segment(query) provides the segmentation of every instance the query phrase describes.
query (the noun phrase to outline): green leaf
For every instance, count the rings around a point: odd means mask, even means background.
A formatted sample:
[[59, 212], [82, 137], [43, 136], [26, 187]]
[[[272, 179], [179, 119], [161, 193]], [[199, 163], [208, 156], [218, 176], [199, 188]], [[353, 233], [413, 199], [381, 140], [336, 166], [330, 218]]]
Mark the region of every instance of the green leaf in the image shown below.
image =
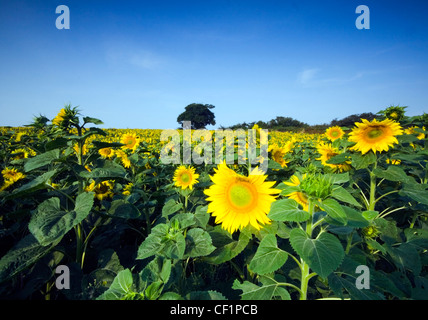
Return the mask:
[[416, 183], [415, 179], [412, 177], [407, 175], [404, 170], [400, 167], [396, 165], [390, 165], [386, 170], [382, 170], [378, 168], [374, 169], [373, 172], [378, 178], [383, 178], [390, 181], [395, 181], [413, 184], [411, 183]]
[[236, 279], [233, 283], [232, 289], [238, 290], [242, 290], [241, 296], [242, 300], [271, 300], [275, 297], [282, 297], [282, 298], [286, 297], [284, 293], [285, 289], [280, 287], [279, 287], [278, 283], [273, 281], [268, 284], [263, 284], [262, 287], [248, 281], [241, 283]]
[[362, 215], [366, 220], [371, 221], [376, 218], [379, 214], [379, 212], [378, 211], [366, 210], [368, 211], [364, 211], [363, 210]]
[[90, 178], [94, 179], [101, 178], [124, 178], [126, 174], [126, 170], [120, 165], [111, 161], [106, 161], [103, 167], [98, 167], [89, 172], [85, 170], [80, 172], [80, 176], [84, 178], [90, 179]]
[[41, 245], [46, 246], [53, 242], [58, 241], [70, 230], [84, 219], [86, 218], [92, 208], [94, 199], [94, 195], [91, 191], [90, 193], [83, 193], [77, 196], [74, 210], [69, 212], [63, 211], [60, 207], [60, 199], [56, 197], [48, 199], [41, 203], [38, 207], [36, 213], [32, 216], [28, 226], [30, 231], [39, 242]]
[[0, 260], [0, 283], [10, 279], [22, 271], [26, 269], [32, 265], [48, 253], [57, 243], [53, 243], [49, 246], [42, 246], [32, 234], [29, 234], [15, 244]]
[[172, 214], [180, 210], [183, 206], [183, 204], [182, 203], [178, 203], [173, 199], [169, 199], [165, 204], [162, 209], [162, 217], [167, 217]]
[[188, 231], [186, 235], [186, 244], [187, 242], [186, 251], [186, 256], [195, 257], [206, 256], [213, 252], [216, 248], [212, 244], [212, 240], [208, 232], [204, 231], [203, 229], [197, 228], [193, 228]]
[[400, 197], [401, 196], [406, 196], [418, 202], [423, 204], [428, 205], [428, 192], [426, 189], [425, 191], [425, 186], [423, 186], [416, 184], [406, 184], [399, 192]]
[[120, 300], [126, 295], [131, 292], [131, 288], [133, 284], [133, 279], [131, 271], [128, 269], [120, 271], [114, 279], [112, 284], [109, 289], [99, 296], [96, 300]]
[[89, 117], [83, 117], [83, 121], [86, 123], [92, 123], [98, 125], [104, 124], [103, 121], [100, 120], [95, 118]]
[[291, 199], [282, 199], [273, 202], [270, 211], [268, 215], [269, 218], [275, 221], [281, 221], [302, 222], [306, 221], [310, 218], [310, 214], [303, 210], [299, 209], [298, 204], [295, 200]]
[[150, 285], [148, 284], [159, 281], [163, 283], [167, 283], [171, 274], [172, 267], [171, 260], [158, 256], [148, 263], [145, 268], [141, 271], [140, 276], [141, 280], [144, 286]]
[[[203, 260], [209, 263], [216, 264], [220, 264], [227, 261], [231, 260], [244, 250], [252, 237], [252, 233], [245, 228], [241, 230], [239, 236], [238, 241], [233, 241], [227, 242], [224, 246], [218, 247], [213, 252], [210, 256], [204, 257], [203, 256]], [[212, 236], [213, 240], [216, 236]], [[223, 237], [222, 241], [226, 240]], [[209, 233], [212, 234], [214, 233]]]
[[336, 155], [332, 157], [328, 160], [327, 159], [326, 163], [331, 164], [340, 164], [344, 163], [344, 162], [349, 160], [350, 156], [350, 154], [348, 153], [343, 153]]
[[162, 241], [164, 237], [168, 232], [169, 226], [165, 224], [159, 224], [154, 227], [149, 235], [141, 244], [138, 249], [136, 259], [144, 259], [156, 254], [160, 252], [163, 248], [165, 244]]
[[419, 229], [409, 228], [404, 230], [405, 235], [407, 241], [405, 242], [415, 247], [416, 249], [421, 250], [428, 250], [428, 230], [423, 229]]
[[352, 166], [356, 169], [364, 169], [368, 167], [371, 164], [375, 163], [377, 159], [376, 155], [372, 152], [369, 152], [363, 155], [359, 153], [354, 153], [351, 155], [352, 161]]
[[318, 204], [321, 209], [326, 212], [328, 216], [335, 220], [344, 225], [346, 225], [348, 219], [346, 213], [341, 205], [335, 200], [330, 198], [331, 199], [327, 199], [320, 201], [318, 201]]
[[173, 225], [174, 223], [178, 223], [180, 229], [184, 229], [193, 225], [196, 223], [195, 216], [193, 213], [180, 213], [178, 214], [177, 214], [171, 219], [170, 224]]
[[387, 253], [391, 256], [394, 263], [401, 272], [405, 270], [410, 270], [414, 276], [419, 275], [422, 269], [421, 261], [418, 253], [416, 249], [412, 244], [408, 243], [402, 243], [397, 247], [393, 247], [387, 244], [385, 245]]
[[335, 186], [332, 192], [331, 196], [336, 199], [343, 202], [353, 205], [357, 207], [361, 207], [361, 204], [344, 188], [340, 186]]
[[55, 149], [50, 151], [34, 156], [36, 157], [29, 158], [24, 165], [24, 169], [27, 173], [33, 170], [44, 166], [49, 164], [53, 161], [59, 159], [60, 155], [60, 149]]
[[277, 162], [273, 160], [269, 159], [268, 162], [268, 168], [270, 169], [281, 170], [282, 168], [282, 166]]
[[122, 199], [120, 199], [112, 201], [110, 209], [108, 210], [108, 214], [114, 217], [126, 219], [133, 219], [138, 218], [141, 214], [137, 207], [134, 205]]
[[289, 255], [284, 251], [278, 248], [276, 236], [271, 234], [269, 234], [264, 237], [260, 243], [255, 255], [254, 256], [249, 265], [250, 269], [254, 272], [260, 274], [265, 274], [276, 271], [278, 269], [285, 263]]
[[345, 255], [343, 248], [339, 240], [333, 235], [326, 232], [321, 233], [316, 239], [311, 239], [302, 229], [293, 229], [290, 233], [290, 242], [293, 248], [299, 255], [309, 266], [316, 273], [324, 279], [340, 265]]
[[206, 229], [208, 223], [210, 218], [210, 214], [207, 212], [208, 206], [199, 206], [196, 208], [195, 215], [196, 225], [199, 227], [203, 228], [201, 229]]
[[117, 142], [113, 142], [97, 141], [95, 140], [91, 142], [94, 146], [96, 149], [111, 148], [119, 148], [123, 146], [124, 144]]
[[175, 259], [181, 259], [183, 258], [186, 247], [186, 243], [184, 235], [180, 232], [176, 232], [173, 237], [166, 239], [167, 240], [164, 239], [162, 251], [162, 255], [163, 255], [168, 258]]
[[55, 170], [51, 170], [39, 176], [22, 186], [15, 190], [5, 198], [8, 199], [13, 199], [18, 197], [22, 197], [26, 195], [30, 194], [36, 191], [49, 187], [50, 186], [46, 183], [58, 172]]
[[206, 291], [193, 291], [186, 295], [186, 298], [189, 300], [227, 300], [221, 293], [216, 291], [210, 290]]
[[330, 175], [332, 180], [330, 181], [334, 184], [342, 184], [348, 182], [350, 178], [349, 176], [349, 172], [343, 172], [345, 173], [340, 173], [332, 174]]

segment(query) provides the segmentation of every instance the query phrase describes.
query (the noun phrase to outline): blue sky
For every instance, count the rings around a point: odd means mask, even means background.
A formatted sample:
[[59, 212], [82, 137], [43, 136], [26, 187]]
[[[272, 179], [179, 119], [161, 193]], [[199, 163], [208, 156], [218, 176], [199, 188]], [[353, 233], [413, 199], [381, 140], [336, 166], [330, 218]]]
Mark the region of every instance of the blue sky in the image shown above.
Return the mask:
[[[42, 1], [0, 0], [0, 125], [20, 126], [30, 123], [34, 115], [42, 114], [52, 119], [65, 104], [79, 107], [83, 115], [103, 119], [105, 128], [177, 128], [177, 116], [191, 103], [213, 104], [217, 125], [210, 128], [260, 120], [267, 121], [278, 116], [288, 116], [310, 124], [328, 123], [333, 119], [364, 112], [376, 112], [391, 105], [408, 106], [408, 115], [418, 115], [428, 111], [428, 2], [423, 0], [395, 1], [378, 0], [272, 1], [112, 1], [46, 0]], [[67, 5], [70, 10], [70, 30], [58, 30], [54, 24], [58, 16], [54, 11], [58, 5]], [[357, 5], [367, 5], [370, 10], [370, 30], [358, 30], [354, 22], [359, 15], [355, 12]]]

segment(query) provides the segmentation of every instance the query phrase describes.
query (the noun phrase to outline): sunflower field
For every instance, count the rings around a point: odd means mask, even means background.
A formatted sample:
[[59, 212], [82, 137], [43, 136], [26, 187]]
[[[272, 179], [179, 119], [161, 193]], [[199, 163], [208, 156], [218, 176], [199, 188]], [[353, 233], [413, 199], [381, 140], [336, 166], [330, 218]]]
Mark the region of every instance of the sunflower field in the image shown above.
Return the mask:
[[[2, 299], [35, 300], [313, 300], [321, 299], [382, 300], [420, 300], [428, 298], [428, 145], [427, 135], [428, 115], [407, 117], [403, 107], [391, 107], [381, 111], [378, 118], [371, 121], [362, 119], [351, 128], [333, 127], [317, 134], [269, 131], [268, 170], [262, 173], [258, 167], [238, 163], [164, 164], [161, 160], [162, 150], [167, 142], [160, 139], [162, 130], [126, 129], [100, 129], [101, 120], [83, 115], [75, 108], [66, 105], [53, 120], [40, 115], [27, 127], [0, 127], [0, 242], [0, 295]], [[58, 286], [59, 272], [64, 266], [69, 272], [69, 279]]]

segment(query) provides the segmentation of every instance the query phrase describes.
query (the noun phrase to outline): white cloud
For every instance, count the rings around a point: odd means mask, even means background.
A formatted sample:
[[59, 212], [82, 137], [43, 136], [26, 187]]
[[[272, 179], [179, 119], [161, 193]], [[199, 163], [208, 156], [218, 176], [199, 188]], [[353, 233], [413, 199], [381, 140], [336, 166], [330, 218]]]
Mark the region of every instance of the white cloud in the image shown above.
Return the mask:
[[298, 82], [302, 84], [308, 84], [315, 76], [319, 71], [321, 69], [315, 68], [311, 68], [313, 69], [306, 69], [299, 73], [298, 76]]

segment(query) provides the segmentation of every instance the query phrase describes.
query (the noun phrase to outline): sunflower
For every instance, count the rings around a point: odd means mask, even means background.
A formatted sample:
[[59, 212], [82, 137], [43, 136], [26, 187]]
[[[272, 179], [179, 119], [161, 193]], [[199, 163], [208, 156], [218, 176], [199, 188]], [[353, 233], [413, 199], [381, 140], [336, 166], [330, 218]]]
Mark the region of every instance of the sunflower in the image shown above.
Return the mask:
[[126, 196], [129, 196], [132, 192], [134, 186], [133, 183], [128, 183], [123, 189], [122, 194]]
[[342, 138], [344, 136], [345, 132], [338, 126], [334, 126], [329, 128], [328, 128], [325, 133], [326, 137], [331, 141]]
[[105, 147], [107, 148], [102, 148], [98, 150], [98, 153], [104, 158], [112, 158], [114, 155], [115, 154], [113, 149], [109, 147]]
[[138, 146], [140, 142], [139, 137], [138, 139], [135, 133], [124, 133], [126, 134], [122, 135], [120, 142], [125, 145], [121, 147], [124, 149], [128, 149], [134, 151]]
[[281, 165], [282, 168], [287, 167], [287, 163], [290, 162], [284, 159], [284, 157], [287, 153], [289, 151], [285, 148], [280, 147], [276, 145], [271, 145], [273, 146], [270, 146], [268, 151], [272, 152], [271, 153], [272, 160], [273, 160]]
[[[300, 190], [296, 191], [294, 191], [285, 195], [289, 198], [294, 200], [301, 205], [302, 205], [303, 209], [303, 210], [308, 211], [309, 205], [309, 201], [308, 197], [305, 193]], [[302, 181], [306, 178], [307, 174], [299, 175], [301, 174], [296, 174], [290, 177], [290, 181], [284, 181], [284, 185], [285, 184], [292, 187], [299, 187]]]
[[118, 158], [121, 159], [122, 164], [124, 167], [125, 168], [129, 168], [131, 166], [131, 162], [128, 157], [126, 153], [124, 151], [120, 150], [116, 150], [115, 153]]
[[62, 108], [57, 115], [52, 121], [52, 124], [58, 126], [63, 122], [66, 116], [66, 112], [65, 108]]
[[184, 190], [184, 189], [188, 188], [192, 191], [194, 185], [198, 182], [199, 174], [195, 173], [195, 168], [191, 167], [187, 167], [183, 165], [181, 165], [175, 170], [173, 180], [175, 182], [175, 186], [180, 187]]
[[339, 150], [331, 145], [332, 144], [319, 144], [317, 147], [318, 154], [319, 152], [321, 156], [318, 158], [316, 158], [316, 160], [320, 160], [323, 165], [327, 167], [329, 167], [335, 172], [339, 171], [340, 172], [347, 171], [351, 170], [350, 161], [345, 161], [341, 163], [335, 164], [333, 164], [326, 162], [335, 156], [340, 154]]
[[399, 123], [389, 119], [384, 120], [379, 122], [375, 119], [371, 122], [363, 118], [361, 123], [355, 123], [356, 126], [349, 135], [349, 141], [357, 143], [349, 149], [359, 151], [364, 154], [371, 150], [375, 153], [378, 152], [387, 151], [391, 147], [399, 142], [395, 136], [403, 134], [403, 130]]
[[[416, 134], [418, 139], [421, 140], [425, 138], [425, 134], [423, 132], [419, 132], [414, 129], [419, 129], [419, 127], [417, 126], [413, 126], [404, 130], [404, 133], [409, 135]], [[424, 127], [421, 129], [425, 131], [425, 127]]]
[[208, 210], [215, 218], [215, 223], [221, 223], [221, 227], [231, 233], [250, 224], [258, 230], [264, 225], [270, 223], [271, 220], [267, 217], [272, 203], [276, 197], [272, 194], [279, 194], [280, 190], [271, 188], [276, 182], [265, 181], [267, 176], [262, 174], [259, 168], [255, 168], [247, 177], [239, 174], [227, 167], [226, 162], [224, 161], [215, 169], [215, 174], [210, 177], [214, 184], [203, 192], [208, 196], [207, 201], [209, 201]]
[[113, 196], [113, 192], [114, 182], [112, 181], [103, 181], [96, 185], [94, 180], [89, 186], [85, 188], [85, 191], [89, 191], [88, 192], [92, 191], [95, 193], [94, 197], [101, 201], [102, 200], [107, 198], [111, 198]]
[[16, 182], [21, 179], [25, 178], [25, 175], [14, 168], [6, 168], [1, 171], [4, 181], [12, 184]]

